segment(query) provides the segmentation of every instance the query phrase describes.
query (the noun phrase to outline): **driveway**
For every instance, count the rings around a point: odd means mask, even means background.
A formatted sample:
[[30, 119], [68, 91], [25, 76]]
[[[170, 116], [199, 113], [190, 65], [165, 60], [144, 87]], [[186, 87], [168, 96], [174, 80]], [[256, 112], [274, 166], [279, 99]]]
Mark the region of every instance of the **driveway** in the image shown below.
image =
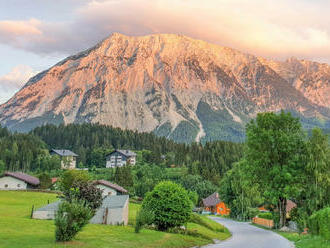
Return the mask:
[[227, 227], [232, 234], [232, 237], [222, 242], [215, 244], [204, 246], [206, 248], [291, 248], [295, 247], [292, 242], [279, 235], [274, 232], [262, 229], [254, 226], [246, 222], [239, 222], [228, 219], [216, 217], [211, 217], [211, 219]]

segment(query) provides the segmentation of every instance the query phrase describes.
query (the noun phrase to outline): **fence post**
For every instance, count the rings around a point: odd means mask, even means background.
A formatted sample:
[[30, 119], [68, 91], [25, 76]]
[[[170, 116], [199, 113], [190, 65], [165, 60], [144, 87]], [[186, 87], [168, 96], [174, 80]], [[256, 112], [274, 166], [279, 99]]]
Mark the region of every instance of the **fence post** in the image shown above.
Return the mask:
[[34, 209], [34, 205], [32, 205], [31, 213], [30, 217], [32, 220]]

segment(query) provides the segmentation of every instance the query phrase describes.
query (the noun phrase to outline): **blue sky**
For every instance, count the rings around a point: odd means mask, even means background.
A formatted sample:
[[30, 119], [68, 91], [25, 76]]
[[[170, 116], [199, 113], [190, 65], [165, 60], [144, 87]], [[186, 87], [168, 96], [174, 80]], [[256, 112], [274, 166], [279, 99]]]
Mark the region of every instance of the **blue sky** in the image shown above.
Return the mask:
[[113, 32], [119, 32], [129, 35], [144, 35], [154, 33], [177, 33], [186, 35], [268, 58], [283, 60], [292, 56], [302, 59], [306, 59], [330, 63], [330, 1], [322, 0], [309, 1], [305, 0], [279, 0], [275, 1], [253, 0], [106, 0], [0, 0], [0, 52], [2, 59], [0, 70], [0, 103], [5, 102], [34, 74], [48, 68], [67, 56], [88, 48]]

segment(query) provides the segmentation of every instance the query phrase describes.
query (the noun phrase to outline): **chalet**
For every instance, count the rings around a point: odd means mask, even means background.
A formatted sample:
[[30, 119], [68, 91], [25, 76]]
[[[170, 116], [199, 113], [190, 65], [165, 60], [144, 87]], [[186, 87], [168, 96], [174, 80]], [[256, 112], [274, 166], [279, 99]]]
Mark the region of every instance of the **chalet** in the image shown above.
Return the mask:
[[136, 153], [133, 152], [129, 150], [115, 150], [106, 156], [106, 168], [110, 168], [119, 167], [123, 166], [127, 164], [134, 165], [136, 164]]
[[96, 187], [102, 190], [102, 193], [103, 197], [116, 195], [120, 195], [127, 194], [128, 192], [127, 190], [122, 187], [118, 185], [105, 180], [97, 180], [93, 182], [93, 183]]
[[219, 196], [220, 195], [216, 192], [206, 198], [202, 200], [204, 209], [206, 211], [208, 211], [215, 214], [225, 215], [229, 215], [230, 211], [229, 207], [228, 209], [224, 202], [220, 200]]
[[58, 155], [61, 159], [61, 169], [75, 169], [76, 167], [76, 159], [78, 156], [78, 155], [69, 150], [65, 150], [61, 149], [62, 150], [52, 149], [50, 153], [52, 155]]
[[24, 173], [18, 172], [5, 172], [3, 176], [0, 179], [0, 190], [20, 190], [33, 189], [38, 187], [40, 183], [39, 179], [37, 178]]
[[[104, 198], [101, 207], [97, 209], [96, 213], [90, 221], [90, 223], [97, 224], [117, 225], [120, 224], [127, 225], [128, 221], [129, 199], [129, 195], [114, 195], [112, 196], [108, 196]], [[57, 211], [61, 202], [60, 200], [56, 202], [52, 203], [33, 211], [32, 218], [37, 219], [54, 219]]]

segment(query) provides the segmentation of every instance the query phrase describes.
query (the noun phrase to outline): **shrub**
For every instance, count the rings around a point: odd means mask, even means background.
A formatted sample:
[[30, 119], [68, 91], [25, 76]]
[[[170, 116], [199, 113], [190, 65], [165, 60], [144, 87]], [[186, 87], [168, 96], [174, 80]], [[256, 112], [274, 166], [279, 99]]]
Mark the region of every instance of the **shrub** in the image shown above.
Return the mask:
[[40, 186], [38, 186], [42, 189], [47, 189], [51, 187], [52, 183], [51, 177], [50, 177], [48, 173], [44, 172], [42, 173], [41, 173], [38, 177], [40, 181]]
[[83, 202], [89, 207], [93, 210], [94, 210], [101, 206], [102, 202], [102, 190], [101, 190], [93, 185], [93, 184], [89, 182], [79, 181], [78, 181], [73, 183], [70, 189], [63, 192], [64, 195], [64, 199], [69, 202], [73, 201], [74, 200], [79, 200]]
[[314, 213], [309, 219], [308, 224], [310, 232], [314, 235], [320, 235], [326, 239], [326, 240], [330, 240], [330, 207], [328, 207], [320, 210]]
[[55, 237], [56, 241], [68, 241], [72, 240], [77, 233], [82, 230], [83, 226], [85, 226], [93, 215], [93, 211], [88, 207], [86, 207], [84, 203], [80, 201], [75, 200], [71, 202], [65, 202], [61, 203], [55, 217], [55, 223], [56, 227], [55, 232]]
[[59, 181], [60, 182], [59, 186], [62, 192], [63, 191], [69, 191], [72, 187], [73, 184], [81, 182], [88, 182], [90, 178], [89, 177], [88, 172], [79, 170], [66, 170], [62, 175]]
[[184, 188], [179, 185], [169, 181], [165, 181], [160, 183], [156, 185], [152, 192], [148, 193], [143, 201], [142, 208], [152, 212], [154, 215], [153, 225], [154, 223], [158, 230], [164, 231], [170, 228], [180, 226], [186, 223], [189, 219], [191, 214], [192, 208], [192, 204], [187, 192]]
[[137, 214], [136, 218], [135, 231], [137, 233], [139, 233], [142, 228], [147, 225], [151, 225], [152, 224], [154, 220], [154, 216], [153, 212], [149, 211], [150, 210], [144, 209], [142, 208]]
[[271, 220], [273, 220], [273, 214], [269, 212], [270, 213], [265, 212], [267, 213], [262, 213], [258, 214], [258, 217], [261, 218]]

